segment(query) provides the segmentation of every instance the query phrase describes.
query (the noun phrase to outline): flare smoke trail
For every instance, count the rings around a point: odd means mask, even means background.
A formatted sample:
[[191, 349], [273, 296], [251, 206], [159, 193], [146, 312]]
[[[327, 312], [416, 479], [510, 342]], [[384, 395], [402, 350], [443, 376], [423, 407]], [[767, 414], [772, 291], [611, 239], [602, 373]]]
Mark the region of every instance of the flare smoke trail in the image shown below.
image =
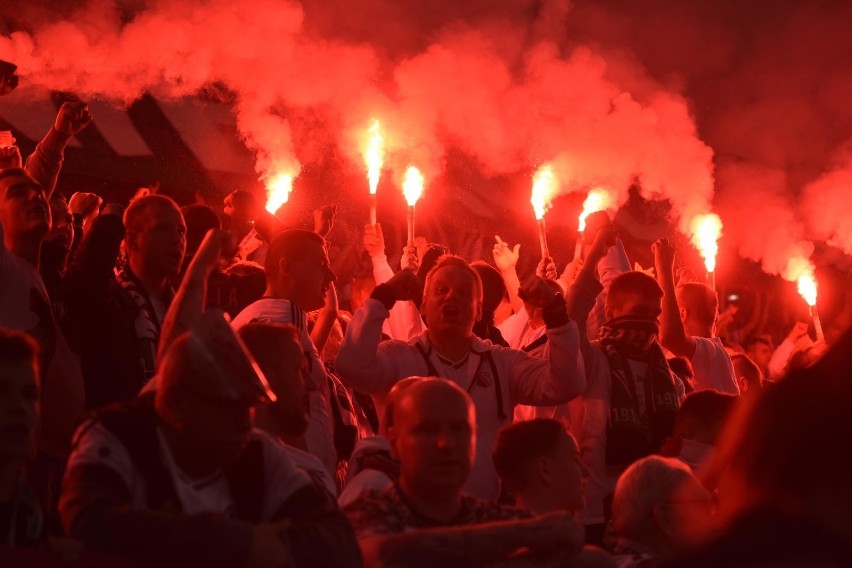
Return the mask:
[[[840, 212], [849, 208], [817, 206], [828, 191], [833, 203], [847, 203], [843, 177], [849, 163], [830, 162], [852, 133], [852, 69], [846, 61], [852, 49], [852, 5], [842, 0], [803, 3], [792, 0], [756, 0], [746, 3], [662, 0], [629, 0], [615, 4], [586, 0], [453, 1], [362, 0], [355, 11], [348, 0], [256, 1], [99, 0], [90, 2], [28, 2], [24, 7], [0, 7], [0, 15], [16, 33], [0, 39], [0, 57], [18, 63], [24, 83], [127, 103], [147, 91], [159, 97], [181, 97], [202, 89], [226, 92], [233, 102], [241, 134], [257, 156], [258, 172], [289, 171], [318, 158], [323, 146], [294, 144], [293, 140], [331, 140], [360, 168], [363, 135], [372, 118], [380, 117], [390, 153], [385, 163], [399, 183], [407, 165], [417, 164], [429, 180], [441, 172], [448, 149], [464, 150], [487, 176], [529, 172], [550, 161], [565, 193], [604, 185], [623, 203], [628, 186], [637, 178], [646, 197], [669, 198], [684, 233], [692, 216], [712, 210], [715, 160], [717, 208], [725, 224], [725, 236], [745, 257], [760, 260], [767, 271], [790, 278], [789, 258], [811, 255], [810, 239], [827, 239], [849, 253], [849, 230]], [[321, 117], [321, 133], [296, 118], [306, 109]]]
[[299, 163], [309, 160], [292, 142], [301, 124], [290, 120], [290, 111], [307, 108], [321, 113], [338, 146], [357, 165], [363, 132], [372, 117], [380, 117], [387, 139], [390, 168], [399, 182], [407, 164], [417, 163], [428, 179], [440, 173], [448, 148], [460, 149], [472, 157], [487, 176], [529, 171], [551, 160], [565, 192], [584, 191], [594, 184], [608, 187], [622, 203], [636, 178], [647, 196], [670, 199], [685, 231], [692, 216], [709, 211], [713, 188], [711, 149], [698, 138], [686, 99], [645, 77], [638, 65], [632, 74], [642, 79], [643, 90], [634, 92], [608, 75], [608, 62], [591, 47], [563, 44], [567, 2], [525, 0], [492, 9], [489, 2], [454, 3], [443, 0], [429, 4], [428, 16], [417, 2], [364, 2], [356, 14], [342, 4], [277, 0], [224, 1], [210, 0], [202, 2], [150, 1], [133, 10], [105, 1], [93, 1], [67, 13], [30, 11], [31, 28], [0, 39], [0, 57], [17, 62], [23, 81], [50, 89], [74, 91], [81, 96], [129, 103], [147, 91], [159, 97], [179, 97], [214, 87], [225, 87], [233, 96], [238, 127], [247, 144], [256, 154], [260, 174], [298, 173]]

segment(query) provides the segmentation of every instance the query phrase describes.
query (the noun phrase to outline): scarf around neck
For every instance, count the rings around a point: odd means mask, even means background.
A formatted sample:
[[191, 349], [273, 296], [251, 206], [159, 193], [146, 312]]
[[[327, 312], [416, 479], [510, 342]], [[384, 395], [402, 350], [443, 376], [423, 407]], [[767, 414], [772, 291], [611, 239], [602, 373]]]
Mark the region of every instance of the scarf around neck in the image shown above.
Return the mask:
[[[607, 427], [606, 462], [610, 465], [627, 465], [640, 458], [655, 452], [672, 432], [678, 405], [675, 383], [661, 348], [657, 342], [658, 326], [655, 320], [626, 316], [607, 321], [601, 328], [598, 342], [609, 363], [611, 379], [610, 410]], [[640, 393], [629, 360], [647, 364], [647, 370]]]

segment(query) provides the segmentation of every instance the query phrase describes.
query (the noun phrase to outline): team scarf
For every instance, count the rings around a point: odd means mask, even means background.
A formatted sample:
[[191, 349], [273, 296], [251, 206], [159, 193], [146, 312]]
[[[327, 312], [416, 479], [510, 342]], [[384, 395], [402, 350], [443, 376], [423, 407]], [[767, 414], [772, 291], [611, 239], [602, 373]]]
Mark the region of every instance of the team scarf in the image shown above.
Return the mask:
[[[156, 353], [161, 326], [149, 297], [143, 286], [131, 269], [129, 263], [126, 263], [116, 276], [117, 281], [131, 299], [136, 310], [134, 322], [134, 331], [136, 336], [140, 359], [143, 369], [144, 379], [146, 383], [156, 374]], [[167, 306], [174, 296], [174, 291], [169, 288], [167, 302]]]
[[[640, 458], [655, 452], [672, 432], [678, 407], [677, 393], [673, 376], [657, 339], [659, 331], [656, 320], [626, 316], [610, 320], [601, 327], [598, 341], [609, 362], [611, 380], [610, 413], [607, 428], [607, 442], [606, 459], [608, 465], [627, 465]], [[644, 379], [644, 407], [639, 403], [636, 383], [628, 360], [646, 363], [648, 369]]]

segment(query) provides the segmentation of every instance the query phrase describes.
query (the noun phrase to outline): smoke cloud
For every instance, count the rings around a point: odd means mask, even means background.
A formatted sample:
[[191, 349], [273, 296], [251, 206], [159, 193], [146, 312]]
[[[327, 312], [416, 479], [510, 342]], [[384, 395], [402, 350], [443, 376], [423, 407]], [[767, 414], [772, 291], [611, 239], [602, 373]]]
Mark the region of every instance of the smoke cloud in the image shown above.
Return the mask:
[[346, 0], [94, 1], [88, 2], [42, 2], [0, 12], [12, 33], [0, 37], [0, 58], [16, 62], [24, 83], [127, 105], [147, 91], [158, 97], [175, 98], [204, 91], [233, 103], [239, 129], [261, 175], [297, 174], [301, 165], [318, 161], [331, 144], [359, 169], [366, 131], [373, 117], [380, 119], [388, 150], [385, 166], [398, 184], [408, 164], [417, 165], [429, 181], [444, 172], [448, 153], [462, 151], [486, 177], [527, 173], [550, 161], [565, 193], [603, 186], [624, 204], [630, 186], [637, 182], [645, 197], [671, 201], [673, 220], [686, 233], [692, 217], [717, 209], [725, 225], [724, 233], [744, 257], [760, 261], [766, 271], [792, 278], [789, 258], [809, 258], [812, 239], [824, 239], [850, 253], [852, 231], [841, 212], [850, 209], [825, 204], [848, 201], [851, 162], [830, 163], [852, 130], [852, 69], [847, 65], [852, 7], [843, 1], [827, 1], [815, 6], [787, 0], [734, 3], [664, 0], [606, 3], [583, 0], [452, 1], [364, 0], [354, 5]]

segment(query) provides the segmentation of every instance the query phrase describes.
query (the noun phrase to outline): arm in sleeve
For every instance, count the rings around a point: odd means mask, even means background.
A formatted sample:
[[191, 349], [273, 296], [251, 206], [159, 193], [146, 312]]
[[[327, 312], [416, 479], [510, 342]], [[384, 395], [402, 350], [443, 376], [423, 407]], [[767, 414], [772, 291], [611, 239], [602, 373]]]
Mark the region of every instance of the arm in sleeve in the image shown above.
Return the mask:
[[369, 297], [362, 307], [357, 310], [348, 326], [335, 362], [335, 367], [347, 385], [366, 394], [376, 394], [387, 392], [400, 376], [399, 359], [405, 356], [403, 352], [408, 346], [404, 342], [393, 340], [381, 342], [382, 325], [389, 313], [381, 301]]
[[286, 533], [290, 551], [298, 566], [325, 566], [358, 567], [362, 565], [360, 551], [355, 536], [354, 530], [330, 494], [315, 484], [310, 484], [298, 490], [289, 497], [274, 516], [273, 521], [289, 521]]
[[607, 253], [597, 264], [597, 269], [602, 290], [598, 295], [593, 308], [588, 317], [587, 329], [591, 337], [596, 337], [601, 326], [606, 322], [605, 305], [609, 288], [613, 280], [620, 275], [630, 271], [631, 267], [622, 242], [619, 238], [615, 245], [609, 249]]
[[786, 373], [788, 364], [792, 356], [798, 349], [793, 340], [787, 336], [779, 345], [773, 353], [768, 364], [769, 379], [774, 380], [780, 380]]
[[381, 256], [373, 256], [371, 259], [373, 266], [373, 276], [377, 286], [381, 284], [385, 283], [393, 277], [394, 273], [388, 262], [388, 259], [386, 255], [382, 254]]
[[[82, 541], [88, 549], [131, 557], [144, 563], [172, 565], [234, 566], [244, 562], [250, 548], [252, 527], [247, 523], [226, 519], [222, 514], [212, 513], [190, 516], [144, 510], [134, 506], [128, 479], [132, 466], [122, 446], [88, 439], [99, 426], [95, 425], [83, 435], [70, 459], [64, 480], [59, 505], [60, 517], [67, 535]], [[113, 453], [100, 455], [103, 444], [110, 444]]]
[[39, 143], [34, 151], [26, 160], [25, 168], [30, 175], [44, 187], [47, 198], [51, 196], [55, 188], [64, 159], [64, 150], [70, 138], [52, 128]]
[[389, 312], [389, 316], [387, 320], [391, 338], [403, 341], [407, 341], [421, 334], [424, 329], [424, 325], [420, 314], [413, 301], [397, 301]]
[[543, 359], [532, 357], [523, 352], [515, 350], [502, 350], [510, 360], [510, 377], [513, 399], [516, 403], [540, 406], [546, 406], [566, 403], [582, 394], [585, 389], [585, 372], [580, 351], [579, 331], [575, 322], [571, 321], [561, 326], [547, 330], [548, 342], [548, 359]]

